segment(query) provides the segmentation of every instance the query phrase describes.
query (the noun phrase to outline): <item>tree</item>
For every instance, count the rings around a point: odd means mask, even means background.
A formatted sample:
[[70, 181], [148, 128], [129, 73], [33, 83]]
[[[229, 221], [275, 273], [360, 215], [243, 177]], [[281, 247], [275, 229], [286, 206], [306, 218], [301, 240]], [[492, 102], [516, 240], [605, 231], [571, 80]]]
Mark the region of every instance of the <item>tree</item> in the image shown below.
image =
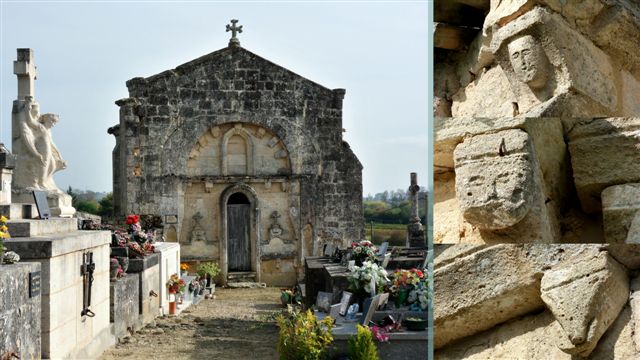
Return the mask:
[[99, 214], [101, 216], [113, 216], [113, 194], [114, 193], [110, 192], [108, 194], [101, 199], [99, 203], [100, 207]]

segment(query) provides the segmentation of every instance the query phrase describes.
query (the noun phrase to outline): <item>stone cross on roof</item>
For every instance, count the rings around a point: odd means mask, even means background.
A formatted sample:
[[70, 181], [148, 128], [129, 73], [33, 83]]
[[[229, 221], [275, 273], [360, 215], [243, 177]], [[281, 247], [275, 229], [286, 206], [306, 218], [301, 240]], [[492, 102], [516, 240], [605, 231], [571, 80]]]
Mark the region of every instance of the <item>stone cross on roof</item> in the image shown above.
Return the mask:
[[231, 21], [232, 25], [226, 25], [226, 32], [232, 31], [232, 36], [229, 42], [229, 46], [238, 46], [241, 44], [236, 36], [236, 33], [242, 33], [242, 27], [244, 26], [235, 26], [238, 21], [237, 19], [233, 19], [229, 21]]

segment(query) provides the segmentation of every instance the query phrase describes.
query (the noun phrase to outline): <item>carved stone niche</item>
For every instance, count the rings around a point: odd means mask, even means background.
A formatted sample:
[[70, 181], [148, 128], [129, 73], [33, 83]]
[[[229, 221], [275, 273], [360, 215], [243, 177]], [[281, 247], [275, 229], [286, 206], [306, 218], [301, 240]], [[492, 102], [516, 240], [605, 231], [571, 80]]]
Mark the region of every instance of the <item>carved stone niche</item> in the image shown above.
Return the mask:
[[545, 205], [545, 192], [542, 177], [533, 151], [529, 134], [519, 129], [511, 129], [488, 134], [479, 135], [467, 138], [454, 150], [455, 174], [455, 191], [460, 211], [464, 220], [479, 230], [482, 240], [487, 243], [509, 242], [513, 243], [528, 242], [555, 242], [559, 240], [559, 232], [555, 217], [550, 215]]
[[589, 40], [569, 25], [560, 15], [539, 6], [494, 31], [491, 41], [490, 50], [504, 71], [514, 93], [519, 114], [536, 117], [567, 116], [605, 116], [615, 114], [617, 110], [618, 96], [614, 85], [616, 76], [610, 58]]

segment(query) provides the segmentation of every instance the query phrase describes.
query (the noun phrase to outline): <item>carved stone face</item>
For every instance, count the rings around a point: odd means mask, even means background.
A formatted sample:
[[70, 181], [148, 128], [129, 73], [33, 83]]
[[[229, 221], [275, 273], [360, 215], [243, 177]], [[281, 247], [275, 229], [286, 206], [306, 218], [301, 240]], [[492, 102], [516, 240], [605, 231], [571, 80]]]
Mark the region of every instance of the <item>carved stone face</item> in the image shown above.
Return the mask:
[[527, 84], [533, 88], [540, 88], [544, 87], [548, 79], [549, 67], [549, 62], [542, 47], [532, 35], [526, 35], [515, 39], [509, 43], [508, 50], [511, 63], [515, 73], [519, 80]]
[[509, 156], [505, 157], [495, 157], [485, 160], [479, 160], [456, 167], [456, 191], [461, 211], [466, 221], [480, 228], [495, 230], [514, 226], [524, 218], [529, 212], [533, 196], [531, 192], [532, 170], [529, 161], [520, 156]]

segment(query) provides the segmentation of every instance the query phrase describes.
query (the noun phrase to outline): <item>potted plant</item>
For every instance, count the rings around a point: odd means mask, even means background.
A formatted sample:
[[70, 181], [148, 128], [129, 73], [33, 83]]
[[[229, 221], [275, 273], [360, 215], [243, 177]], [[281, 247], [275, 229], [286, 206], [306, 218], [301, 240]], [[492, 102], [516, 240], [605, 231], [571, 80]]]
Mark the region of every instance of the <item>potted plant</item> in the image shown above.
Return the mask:
[[[0, 259], [2, 259], [4, 254], [4, 250], [3, 239], [5, 239], [10, 237], [6, 223], [8, 220], [4, 215], [0, 216]], [[0, 263], [2, 262], [1, 260]]]
[[[176, 301], [181, 295], [184, 291], [186, 287], [185, 281], [179, 278], [178, 274], [171, 275], [166, 284], [166, 286], [170, 296], [169, 307], [169, 314], [174, 315], [176, 311]], [[173, 299], [173, 301], [170, 300]]]
[[188, 273], [189, 265], [186, 263], [182, 263], [180, 264], [181, 276], [184, 277], [188, 275]]
[[428, 286], [427, 277], [423, 276], [418, 283], [414, 284], [413, 289], [409, 293], [407, 300], [411, 305], [410, 309], [413, 311], [426, 311], [428, 306], [429, 296], [429, 290]]
[[197, 274], [202, 278], [207, 278], [207, 286], [212, 288], [211, 294], [215, 291], [215, 284], [213, 280], [220, 272], [220, 268], [216, 262], [204, 262], [199, 265], [197, 269]]
[[392, 274], [393, 280], [389, 289], [395, 300], [396, 307], [398, 308], [406, 304], [409, 294], [416, 284], [417, 284], [425, 277], [422, 271], [414, 268], [410, 270], [400, 269], [397, 270]]

